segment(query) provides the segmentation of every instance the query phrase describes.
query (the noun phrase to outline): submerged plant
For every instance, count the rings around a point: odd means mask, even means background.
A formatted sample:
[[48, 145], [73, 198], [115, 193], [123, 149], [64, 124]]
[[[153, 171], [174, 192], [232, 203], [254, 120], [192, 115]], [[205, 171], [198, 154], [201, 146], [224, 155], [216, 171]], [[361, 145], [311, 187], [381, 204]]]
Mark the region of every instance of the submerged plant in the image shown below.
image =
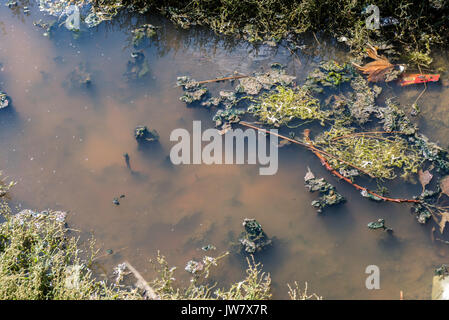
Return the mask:
[[351, 169], [348, 165], [338, 160], [343, 160], [361, 169], [372, 177], [383, 179], [393, 179], [397, 176], [395, 169], [401, 169], [401, 176], [405, 177], [412, 173], [417, 173], [422, 164], [425, 159], [416, 147], [410, 146], [407, 140], [397, 135], [387, 136], [383, 136], [375, 132], [361, 132], [357, 133], [354, 128], [339, 128], [333, 127], [329, 130], [324, 132], [315, 139], [314, 144], [320, 147], [326, 152], [335, 157], [327, 157], [327, 159], [334, 169]]

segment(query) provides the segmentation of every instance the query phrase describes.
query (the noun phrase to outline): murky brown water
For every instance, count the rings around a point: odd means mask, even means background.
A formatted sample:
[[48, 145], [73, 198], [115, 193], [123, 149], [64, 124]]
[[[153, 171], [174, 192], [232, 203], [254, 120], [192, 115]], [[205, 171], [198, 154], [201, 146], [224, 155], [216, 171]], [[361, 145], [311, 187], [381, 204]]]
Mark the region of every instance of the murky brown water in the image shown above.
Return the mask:
[[[430, 241], [431, 224], [420, 226], [405, 205], [372, 203], [362, 198], [353, 189], [329, 176], [312, 155], [294, 146], [280, 149], [278, 173], [274, 176], [259, 176], [257, 166], [209, 165], [171, 166], [166, 158], [173, 143], [169, 141], [170, 131], [181, 126], [191, 131], [192, 120], [202, 120], [202, 125], [212, 127], [211, 112], [197, 108], [187, 108], [179, 99], [182, 90], [175, 87], [176, 76], [188, 74], [197, 79], [207, 79], [237, 71], [248, 74], [275, 62], [287, 64], [289, 73], [303, 79], [313, 62], [319, 61], [321, 57], [300, 56], [300, 63], [294, 60], [286, 49], [261, 48], [257, 50], [243, 43], [234, 46], [204, 31], [192, 32], [180, 31], [153, 19], [151, 23], [162, 25], [158, 37], [144, 50], [151, 66], [151, 79], [137, 86], [128, 84], [123, 77], [131, 50], [127, 24], [103, 25], [75, 40], [68, 31], [59, 31], [52, 40], [42, 36], [42, 30], [31, 25], [40, 16], [35, 12], [29, 17], [14, 16], [8, 8], [0, 6], [0, 62], [4, 65], [0, 77], [0, 88], [13, 98], [14, 109], [0, 112], [0, 169], [19, 183], [12, 193], [14, 203], [24, 208], [69, 210], [69, 224], [81, 230], [84, 238], [92, 232], [103, 251], [110, 248], [118, 253], [100, 260], [109, 271], [113, 265], [127, 259], [147, 276], [151, 276], [148, 261], [159, 250], [166, 255], [170, 264], [180, 266], [177, 277], [185, 277], [183, 267], [189, 259], [202, 256], [201, 246], [211, 243], [217, 246], [217, 254], [228, 249], [229, 240], [241, 233], [243, 217], [254, 217], [263, 225], [267, 234], [276, 238], [274, 247], [257, 258], [272, 275], [274, 298], [287, 298], [287, 283], [308, 281], [310, 288], [329, 299], [397, 299], [401, 289], [407, 299], [429, 299], [434, 266], [448, 262], [449, 247]], [[437, 85], [429, 87], [421, 101], [422, 115], [419, 122], [425, 133], [444, 146], [448, 145], [449, 119], [446, 115], [449, 88]], [[303, 178], [308, 165], [317, 174], [328, 178], [347, 199], [348, 203], [318, 216], [310, 203], [315, 197], [304, 189]], [[86, 60], [93, 73], [93, 87], [88, 90], [71, 90], [64, 85], [70, 71]], [[146, 124], [160, 133], [161, 148], [156, 150], [139, 150], [133, 136], [134, 126]], [[231, 255], [219, 269], [218, 279], [227, 283], [242, 278], [246, 261], [241, 256]], [[373, 263], [381, 269], [381, 290], [366, 290], [364, 269]], [[395, 237], [366, 229], [366, 224], [383, 216], [395, 231]], [[400, 88], [393, 86], [389, 92], [398, 95], [401, 102], [413, 102], [422, 88]], [[323, 42], [320, 54], [325, 57], [337, 57], [344, 53]], [[398, 195], [419, 193], [420, 185], [393, 188]], [[129, 153], [134, 174], [127, 171], [123, 155]], [[122, 194], [126, 195], [119, 207], [113, 204], [112, 199]], [[449, 61], [447, 53], [438, 58], [441, 65]]]

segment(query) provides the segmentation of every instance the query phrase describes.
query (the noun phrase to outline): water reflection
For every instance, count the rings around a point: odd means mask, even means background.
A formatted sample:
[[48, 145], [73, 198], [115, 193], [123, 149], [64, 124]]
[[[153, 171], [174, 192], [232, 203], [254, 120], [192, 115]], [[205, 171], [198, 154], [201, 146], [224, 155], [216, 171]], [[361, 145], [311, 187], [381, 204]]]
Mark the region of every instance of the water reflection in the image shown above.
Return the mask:
[[[127, 259], [146, 276], [152, 276], [147, 260], [161, 250], [172, 264], [180, 266], [177, 277], [187, 279], [182, 267], [188, 260], [202, 255], [201, 246], [214, 243], [218, 253], [227, 250], [242, 230], [243, 217], [256, 218], [264, 227], [267, 234], [276, 238], [273, 248], [257, 256], [274, 280], [274, 298], [287, 298], [287, 283], [308, 281], [311, 288], [327, 298], [398, 298], [401, 289], [408, 298], [429, 298], [433, 267], [447, 260], [447, 249], [444, 244], [432, 241], [430, 235], [432, 225], [418, 226], [407, 205], [381, 204], [367, 201], [345, 183], [332, 179], [311, 153], [294, 146], [281, 148], [279, 170], [276, 176], [259, 176], [256, 166], [208, 166], [204, 165], [174, 166], [167, 159], [172, 143], [168, 140], [171, 130], [181, 127], [191, 130], [192, 120], [201, 120], [204, 126], [213, 126], [213, 112], [199, 108], [187, 108], [178, 99], [182, 92], [175, 86], [176, 76], [186, 74], [200, 80], [237, 72], [250, 73], [267, 67], [273, 62], [283, 63], [300, 81], [317, 62], [328, 57], [344, 58], [345, 53], [330, 39], [320, 38], [319, 46], [313, 37], [303, 40], [305, 47], [295, 56], [286, 48], [288, 42], [276, 49], [266, 45], [256, 47], [229, 37], [215, 36], [206, 29], [181, 30], [159, 17], [140, 17], [124, 14], [112, 21], [86, 31], [76, 40], [69, 31], [60, 28], [50, 40], [42, 36], [42, 30], [31, 25], [33, 20], [53, 18], [40, 15], [34, 10], [29, 17], [21, 15], [19, 10], [0, 9], [0, 17], [5, 27], [0, 55], [5, 71], [0, 74], [1, 88], [13, 98], [13, 108], [0, 111], [0, 164], [7, 175], [19, 182], [13, 193], [14, 203], [23, 207], [69, 210], [69, 223], [82, 231], [83, 238], [95, 234], [99, 246], [119, 253], [99, 259], [104, 271], [111, 270], [113, 265]], [[425, 133], [444, 143], [448, 128], [444, 116], [448, 87], [431, 86], [426, 93], [419, 122]], [[316, 175], [328, 178], [348, 200], [345, 204], [318, 216], [310, 203], [316, 197], [304, 189], [303, 178], [308, 165]], [[142, 23], [151, 23], [159, 27], [156, 37], [140, 48], [149, 62], [150, 72], [146, 81], [126, 81], [124, 74], [134, 48], [131, 44], [131, 30]], [[231, 255], [213, 276], [228, 283], [242, 277], [247, 260], [238, 255]], [[135, 141], [132, 130], [138, 125], [145, 125], [161, 134], [160, 144], [141, 148]], [[93, 80], [90, 87], [72, 87], [67, 83], [70, 73], [85, 62]], [[373, 263], [381, 268], [381, 291], [368, 291], [365, 287], [365, 267]], [[409, 105], [420, 92], [419, 88], [401, 88], [384, 86], [384, 94], [395, 94], [403, 105]], [[367, 230], [366, 224], [383, 216], [395, 231], [393, 236]], [[391, 188], [398, 195], [416, 194], [421, 188], [417, 185], [392, 184]], [[123, 157], [124, 152], [129, 154], [132, 171], [128, 169]], [[125, 194], [118, 206], [113, 204], [113, 198]], [[212, 91], [220, 87], [210, 85]]]

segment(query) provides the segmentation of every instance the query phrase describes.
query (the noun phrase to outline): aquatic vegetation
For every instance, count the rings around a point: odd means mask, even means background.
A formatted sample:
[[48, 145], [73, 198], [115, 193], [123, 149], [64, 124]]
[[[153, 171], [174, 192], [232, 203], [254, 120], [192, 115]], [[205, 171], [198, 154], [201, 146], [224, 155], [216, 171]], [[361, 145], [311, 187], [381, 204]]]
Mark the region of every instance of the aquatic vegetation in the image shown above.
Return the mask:
[[[0, 200], [7, 195], [9, 191], [16, 183], [17, 182], [11, 181], [8, 183], [6, 183], [4, 179], [0, 179]], [[0, 177], [2, 176], [2, 172], [0, 170]]]
[[379, 55], [376, 48], [368, 44], [368, 48], [366, 50], [369, 57], [375, 61], [367, 63], [364, 67], [354, 63], [353, 64], [358, 70], [363, 72], [364, 74], [368, 75], [367, 79], [371, 82], [378, 82], [382, 81], [389, 82], [398, 78], [399, 75], [404, 71], [404, 67], [396, 66], [390, 63], [390, 61], [384, 56]]
[[149, 64], [145, 55], [141, 52], [132, 52], [131, 55], [132, 59], [127, 62], [126, 72], [124, 74], [128, 81], [135, 81], [143, 78], [149, 75], [150, 71]]
[[282, 87], [291, 86], [296, 77], [286, 74], [285, 68], [278, 64], [273, 64], [268, 72], [262, 73], [257, 73], [250, 77], [239, 79], [239, 83], [235, 90], [239, 93], [244, 93], [248, 95], [257, 95], [263, 90], [269, 90], [276, 86], [284, 86]]
[[354, 71], [350, 65], [346, 64], [341, 65], [334, 60], [320, 62], [319, 67], [315, 69], [311, 72], [308, 75], [304, 85], [306, 87], [314, 92], [320, 93], [324, 91], [324, 88], [329, 87], [339, 87], [342, 83], [350, 81], [354, 75]]
[[254, 219], [245, 218], [243, 222], [243, 227], [245, 228], [245, 232], [242, 233], [239, 239], [241, 246], [241, 252], [252, 254], [264, 250], [268, 246], [272, 245], [272, 240], [268, 238], [266, 234], [263, 230], [261, 225]]
[[373, 177], [381, 179], [392, 179], [396, 178], [396, 169], [400, 169], [401, 176], [405, 177], [413, 173], [417, 173], [425, 159], [421, 154], [419, 149], [409, 145], [408, 140], [398, 135], [385, 136], [374, 133], [364, 132], [357, 133], [354, 128], [336, 128], [334, 127], [324, 132], [314, 140], [314, 145], [321, 147], [322, 150], [334, 156], [335, 158], [325, 156], [334, 169], [351, 169], [348, 165], [336, 159], [343, 160], [363, 170]]
[[399, 105], [394, 102], [390, 97], [386, 101], [386, 107], [378, 108], [376, 117], [380, 119], [379, 123], [383, 123], [383, 128], [386, 132], [390, 132], [397, 131], [403, 133], [407, 135], [414, 135], [417, 131], [417, 127], [409, 120], [404, 111], [400, 109]]
[[8, 107], [10, 103], [10, 99], [7, 95], [7, 94], [1, 91], [0, 92], [0, 109], [2, 109]]
[[323, 178], [316, 178], [309, 168], [304, 178], [305, 187], [306, 186], [310, 192], [314, 192], [318, 191], [320, 195], [318, 199], [311, 202], [311, 205], [316, 208], [318, 213], [321, 213], [324, 208], [342, 203], [346, 201], [344, 197], [336, 191], [335, 187], [329, 183]]
[[237, 123], [239, 122], [242, 115], [246, 113], [245, 110], [232, 108], [231, 109], [227, 109], [223, 110], [222, 109], [218, 110], [216, 114], [214, 115], [213, 120], [215, 123], [216, 127], [219, 127], [224, 125], [225, 124], [233, 123]]
[[248, 108], [248, 112], [254, 115], [259, 120], [267, 124], [277, 127], [284, 125], [289, 125], [294, 120], [318, 120], [323, 126], [325, 121], [329, 116], [328, 112], [320, 109], [320, 105], [318, 100], [312, 97], [308, 90], [304, 88], [296, 88], [292, 89], [278, 86], [275, 91], [264, 94], [259, 98], [253, 98], [253, 104]]
[[135, 128], [134, 133], [135, 139], [136, 139], [138, 143], [151, 142], [155, 142], [159, 140], [159, 135], [157, 131], [155, 130], [150, 130], [145, 126], [140, 125]]
[[366, 80], [361, 76], [356, 76], [350, 83], [351, 87], [353, 91], [349, 93], [348, 107], [352, 116], [360, 125], [364, 124], [369, 121], [371, 115], [377, 112], [377, 107], [375, 103], [376, 98], [380, 94], [382, 89], [375, 85], [371, 88], [368, 84]]
[[46, 22], [45, 22], [41, 19], [37, 20], [39, 21], [34, 21], [33, 24], [35, 26], [43, 29], [44, 31], [43, 36], [50, 37], [51, 37], [53, 32], [54, 32], [57, 27], [57, 25], [56, 21]]
[[378, 219], [377, 221], [371, 222], [367, 224], [367, 227], [370, 229], [374, 230], [381, 229], [384, 231], [390, 232], [390, 233], [394, 231], [392, 229], [385, 226], [385, 220], [383, 219]]

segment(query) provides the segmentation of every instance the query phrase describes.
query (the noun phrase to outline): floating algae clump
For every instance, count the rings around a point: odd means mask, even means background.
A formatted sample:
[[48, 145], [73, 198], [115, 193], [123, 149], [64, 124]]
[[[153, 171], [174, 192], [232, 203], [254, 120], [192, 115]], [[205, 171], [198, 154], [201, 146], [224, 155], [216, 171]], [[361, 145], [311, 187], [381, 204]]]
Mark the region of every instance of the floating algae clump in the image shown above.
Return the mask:
[[324, 87], [336, 87], [345, 82], [350, 81], [353, 76], [353, 70], [351, 66], [347, 64], [340, 65], [340, 64], [333, 60], [329, 60], [331, 61], [321, 62], [318, 68], [314, 70], [309, 74], [305, 83], [306, 87], [315, 92], [320, 93], [324, 91]]
[[254, 219], [249, 219], [245, 218], [243, 224], [245, 229], [238, 241], [241, 243], [241, 249], [245, 252], [251, 254], [262, 250], [266, 247], [272, 244], [272, 240], [270, 240], [263, 230], [261, 225]]
[[245, 114], [245, 111], [240, 109], [230, 108], [231, 109], [220, 110], [219, 109], [215, 115], [214, 114], [213, 120], [216, 124], [216, 128], [224, 124], [229, 123], [236, 123], [240, 122], [240, 119], [241, 115]]
[[253, 99], [254, 103], [248, 110], [248, 112], [253, 114], [261, 121], [267, 124], [277, 127], [284, 125], [288, 125], [291, 121], [296, 119], [305, 120], [318, 120], [323, 126], [325, 121], [328, 117], [328, 112], [324, 111], [320, 109], [319, 101], [311, 96], [308, 90], [303, 88], [298, 88], [292, 89], [279, 86], [276, 91], [265, 94], [259, 98]]
[[375, 85], [371, 88], [368, 84], [368, 82], [360, 75], [351, 81], [350, 85], [354, 91], [350, 95], [350, 99], [348, 104], [352, 117], [356, 120], [358, 124], [365, 124], [369, 119], [371, 115], [377, 112], [377, 108], [375, 104], [375, 100], [382, 90], [381, 88]]
[[[208, 92], [208, 89], [201, 85], [196, 81], [186, 76], [177, 77], [177, 86], [181, 86], [185, 92], [179, 99], [187, 104], [191, 104], [197, 101], [201, 101], [205, 97]], [[221, 101], [220, 99], [217, 104]]]
[[[337, 158], [350, 163], [368, 173], [373, 177], [383, 179], [394, 179], [396, 176], [395, 169], [402, 169], [401, 176], [405, 177], [411, 173], [417, 173], [422, 163], [425, 159], [417, 148], [409, 145], [407, 140], [398, 135], [386, 137], [375, 133], [365, 132], [356, 133], [354, 128], [342, 128], [332, 127], [330, 130], [326, 131], [316, 138], [314, 144], [321, 147], [321, 149]], [[344, 163], [329, 156], [328, 161], [334, 169], [352, 169]]]
[[151, 130], [151, 131], [145, 126], [140, 125], [135, 128], [134, 133], [135, 139], [140, 143], [145, 142], [149, 142], [158, 141], [159, 139], [159, 135], [157, 131], [155, 130]]
[[317, 209], [317, 212], [321, 213], [324, 208], [330, 206], [345, 202], [345, 198], [335, 190], [335, 187], [330, 184], [323, 178], [316, 178], [309, 168], [308, 171], [304, 178], [305, 185], [309, 190], [310, 192], [314, 192], [319, 191], [320, 195], [319, 199], [311, 202], [311, 205]]
[[383, 219], [378, 219], [377, 221], [371, 222], [367, 224], [367, 227], [370, 229], [374, 230], [381, 229], [383, 230], [391, 233], [393, 231], [392, 229], [385, 226], [385, 220]]
[[270, 70], [265, 73], [257, 73], [253, 76], [239, 79], [239, 84], [236, 88], [236, 92], [241, 93], [245, 93], [249, 95], [258, 95], [262, 89], [266, 90], [270, 90], [276, 85], [285, 86], [283, 87], [290, 86], [296, 78], [295, 76], [287, 75], [284, 68], [278, 64], [272, 64]]
[[401, 110], [398, 105], [394, 103], [392, 99], [386, 99], [386, 107], [378, 109], [378, 113], [377, 117], [380, 119], [380, 123], [383, 123], [383, 129], [388, 132], [399, 131], [405, 134], [410, 135], [414, 134], [418, 130], [410, 121], [406, 116], [404, 111]]
[[8, 106], [10, 102], [10, 101], [6, 93], [0, 91], [0, 109], [2, 109], [8, 107]]

